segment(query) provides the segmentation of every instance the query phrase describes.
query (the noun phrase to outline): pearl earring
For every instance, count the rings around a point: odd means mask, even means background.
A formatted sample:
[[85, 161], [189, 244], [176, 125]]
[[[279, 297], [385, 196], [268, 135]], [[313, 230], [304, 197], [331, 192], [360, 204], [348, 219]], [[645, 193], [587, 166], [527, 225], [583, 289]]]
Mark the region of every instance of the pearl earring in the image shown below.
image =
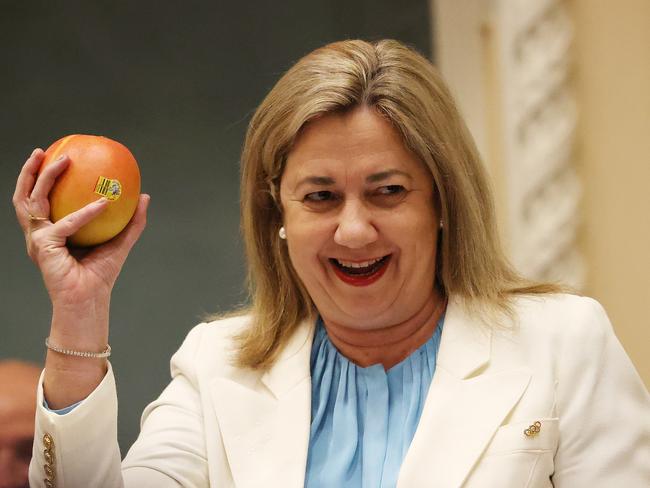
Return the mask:
[[439, 228], [442, 229], [443, 229], [443, 221], [444, 220], [440, 219]]
[[287, 236], [286, 235], [286, 231], [284, 227], [281, 227], [279, 230], [278, 234], [280, 238], [281, 239], [286, 240]]

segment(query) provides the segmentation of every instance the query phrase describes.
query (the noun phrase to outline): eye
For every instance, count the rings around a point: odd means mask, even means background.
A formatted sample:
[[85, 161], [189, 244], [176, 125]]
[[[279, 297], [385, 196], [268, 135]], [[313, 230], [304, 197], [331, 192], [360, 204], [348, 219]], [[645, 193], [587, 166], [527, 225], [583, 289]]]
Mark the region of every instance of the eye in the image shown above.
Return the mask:
[[376, 205], [389, 207], [395, 205], [403, 200], [409, 192], [403, 185], [386, 185], [376, 189], [370, 194], [370, 198]]
[[313, 192], [306, 194], [303, 198], [303, 203], [310, 209], [316, 211], [326, 211], [336, 207], [340, 200], [340, 195], [332, 191], [326, 190], [322, 190], [320, 191]]
[[304, 200], [306, 202], [320, 202], [332, 200], [334, 196], [333, 192], [329, 191], [319, 191], [315, 192], [309, 193], [305, 195]]
[[399, 195], [403, 194], [407, 191], [403, 186], [399, 185], [389, 185], [378, 188], [375, 192], [379, 195]]

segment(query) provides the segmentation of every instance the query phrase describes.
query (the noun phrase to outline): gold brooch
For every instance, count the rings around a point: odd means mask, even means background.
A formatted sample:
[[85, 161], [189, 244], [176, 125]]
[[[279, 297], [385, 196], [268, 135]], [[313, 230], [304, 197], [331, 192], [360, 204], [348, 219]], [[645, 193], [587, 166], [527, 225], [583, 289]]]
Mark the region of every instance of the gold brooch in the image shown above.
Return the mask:
[[541, 428], [541, 424], [538, 420], [535, 423], [531, 425], [525, 430], [524, 429], [524, 434], [528, 437], [533, 437], [535, 436], [540, 432]]

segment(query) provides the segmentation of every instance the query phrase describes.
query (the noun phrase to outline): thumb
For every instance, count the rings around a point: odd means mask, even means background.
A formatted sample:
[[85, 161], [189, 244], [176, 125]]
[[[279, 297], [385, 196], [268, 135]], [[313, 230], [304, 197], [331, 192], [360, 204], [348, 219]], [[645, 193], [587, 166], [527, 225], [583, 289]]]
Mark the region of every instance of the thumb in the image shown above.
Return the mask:
[[106, 258], [117, 259], [120, 265], [124, 263], [130, 251], [141, 235], [146, 225], [147, 219], [147, 211], [151, 197], [147, 194], [140, 194], [139, 201], [135, 213], [125, 228], [115, 237], [111, 240], [95, 249], [87, 258], [97, 259]]

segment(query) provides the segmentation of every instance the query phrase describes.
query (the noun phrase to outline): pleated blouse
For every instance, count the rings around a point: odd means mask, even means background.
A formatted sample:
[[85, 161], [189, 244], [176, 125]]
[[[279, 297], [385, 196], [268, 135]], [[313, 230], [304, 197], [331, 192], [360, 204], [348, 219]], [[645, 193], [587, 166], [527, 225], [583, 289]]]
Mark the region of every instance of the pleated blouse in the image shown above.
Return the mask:
[[311, 354], [312, 397], [310, 438], [305, 483], [308, 488], [335, 487], [392, 488], [396, 486], [399, 470], [416, 430], [434, 371], [444, 318], [444, 314], [430, 339], [401, 362], [385, 371], [381, 364], [360, 367], [346, 359], [331, 342], [321, 319], [317, 324]]

